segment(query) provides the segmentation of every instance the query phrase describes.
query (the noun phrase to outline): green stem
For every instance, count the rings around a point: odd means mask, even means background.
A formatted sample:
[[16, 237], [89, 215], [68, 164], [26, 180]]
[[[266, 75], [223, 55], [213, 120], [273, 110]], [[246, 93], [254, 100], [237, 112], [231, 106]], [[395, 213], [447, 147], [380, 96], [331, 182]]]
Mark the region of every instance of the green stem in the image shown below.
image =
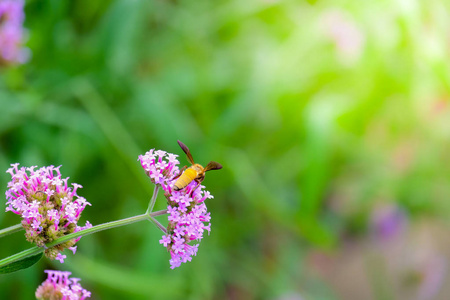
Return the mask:
[[166, 234], [167, 234], [167, 229], [159, 222], [154, 218], [152, 216], [149, 218], [149, 222], [150, 221], [154, 224]]
[[22, 224], [18, 224], [5, 228], [0, 230], [0, 238], [7, 235], [23, 230]]
[[46, 249], [36, 246], [31, 248], [15, 254], [8, 257], [4, 259], [0, 260], [0, 267], [2, 267], [14, 262], [24, 259], [28, 257], [33, 256], [42, 252]]
[[46, 244], [46, 247], [49, 248], [78, 237], [85, 236], [97, 232], [105, 230], [130, 224], [147, 219], [149, 219], [149, 215], [145, 214], [135, 216], [128, 218], [120, 220], [108, 222], [85, 229], [81, 231], [72, 233], [64, 236], [50, 243]]
[[147, 208], [146, 214], [148, 214], [152, 212], [154, 205], [156, 201], [157, 195], [159, 191], [160, 186], [158, 185], [156, 185], [154, 189], [152, 197], [149, 203], [148, 210]]
[[[46, 248], [50, 248], [62, 243], [81, 236], [85, 236], [93, 233], [113, 228], [130, 224], [144, 220], [149, 220], [153, 222], [152, 219], [156, 221], [154, 218], [156, 216], [162, 215], [167, 213], [167, 210], [162, 210], [151, 213], [147, 213], [140, 215], [120, 220], [110, 222], [98, 225], [73, 233], [64, 236], [50, 243], [46, 244]], [[31, 248], [15, 254], [8, 257], [4, 259], [0, 260], [0, 268], [9, 264], [40, 253], [46, 250], [42, 247], [38, 247], [36, 246]]]

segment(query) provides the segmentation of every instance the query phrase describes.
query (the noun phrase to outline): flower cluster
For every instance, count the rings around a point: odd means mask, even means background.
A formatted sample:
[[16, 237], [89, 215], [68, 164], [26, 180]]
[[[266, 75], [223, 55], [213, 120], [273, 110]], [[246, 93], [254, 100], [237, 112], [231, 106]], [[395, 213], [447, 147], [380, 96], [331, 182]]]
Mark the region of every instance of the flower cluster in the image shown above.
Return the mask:
[[178, 166], [179, 162], [177, 159], [178, 155], [172, 154], [162, 150], [156, 150], [152, 149], [144, 155], [140, 155], [139, 158], [142, 166], [151, 180], [155, 184], [160, 184], [165, 191], [169, 187], [169, 183], [175, 175], [179, 173], [179, 169]]
[[[92, 226], [88, 221], [84, 227], [76, 225], [82, 212], [87, 205], [91, 205], [86, 199], [77, 195], [77, 190], [81, 185], [74, 183], [72, 188], [68, 186], [68, 178], [61, 179], [60, 167], [48, 166], [36, 170], [36, 166], [27, 168], [23, 167], [18, 168], [19, 163], [10, 165], [12, 166], [6, 172], [11, 174], [12, 179], [8, 184], [8, 188], [6, 192], [7, 204], [6, 210], [22, 216], [22, 225], [26, 232], [25, 235], [28, 241], [34, 243], [38, 246], [45, 247], [45, 244], [53, 241], [65, 235], [85, 229]], [[45, 255], [51, 259], [57, 259], [62, 263], [66, 256], [61, 254], [64, 249], [68, 248], [75, 253], [76, 249], [75, 243], [81, 238], [79, 237], [45, 250]]]
[[35, 293], [36, 298], [39, 300], [51, 300], [55, 299], [68, 300], [82, 300], [86, 298], [91, 296], [91, 293], [85, 289], [77, 282], [81, 280], [78, 278], [69, 278], [72, 272], [63, 271], [49, 270], [45, 270], [48, 276], [46, 280], [39, 286]]
[[180, 266], [181, 264], [192, 260], [192, 256], [196, 255], [199, 244], [189, 245], [190, 242], [194, 240], [200, 241], [205, 230], [210, 231], [210, 216], [204, 203], [205, 199], [214, 197], [207, 191], [203, 190], [205, 186], [199, 185], [193, 180], [188, 186], [183, 189], [175, 192], [172, 187], [176, 181], [176, 177], [180, 172], [177, 166], [179, 162], [176, 155], [160, 150], [155, 151], [152, 149], [143, 156], [138, 156], [142, 166], [153, 183], [160, 185], [165, 192], [165, 196], [168, 201], [167, 211], [169, 215], [168, 220], [167, 232], [162, 237], [160, 244], [167, 248], [171, 255], [170, 263], [172, 269]]
[[203, 190], [204, 186], [200, 185], [197, 189], [197, 183], [191, 182], [187, 187], [179, 191], [173, 191], [172, 194], [166, 194], [168, 201], [169, 224], [167, 228], [167, 234], [163, 236], [160, 242], [170, 251], [171, 257], [170, 263], [172, 269], [180, 266], [182, 262], [191, 261], [192, 257], [196, 255], [199, 244], [189, 245], [187, 244], [194, 240], [200, 241], [203, 237], [203, 233], [206, 229], [209, 233], [211, 224], [209, 222], [211, 218], [204, 201], [208, 198], [214, 198], [209, 192]]
[[23, 10], [24, 4], [24, 0], [0, 0], [0, 64], [19, 63], [23, 63], [27, 61], [29, 57], [29, 49], [21, 47], [24, 40], [25, 33], [24, 32], [23, 23], [25, 15]]

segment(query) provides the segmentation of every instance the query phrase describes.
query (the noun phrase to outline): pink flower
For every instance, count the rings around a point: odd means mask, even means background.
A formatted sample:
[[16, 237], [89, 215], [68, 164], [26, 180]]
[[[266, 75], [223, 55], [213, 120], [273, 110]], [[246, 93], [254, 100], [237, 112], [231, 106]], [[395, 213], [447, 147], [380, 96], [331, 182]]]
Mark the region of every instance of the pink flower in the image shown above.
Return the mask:
[[68, 256], [64, 255], [60, 254], [62, 253], [58, 253], [55, 259], [60, 261], [60, 263], [64, 263], [64, 259]]
[[142, 166], [153, 183], [167, 186], [167, 184], [179, 171], [177, 165], [180, 163], [176, 159], [177, 155], [171, 154], [166, 156], [166, 152], [161, 150], [154, 151], [153, 148], [144, 155], [140, 155], [138, 159], [141, 163]]
[[86, 298], [91, 296], [91, 293], [83, 288], [79, 283], [80, 279], [78, 278], [69, 278], [72, 272], [63, 271], [49, 270], [45, 270], [45, 273], [48, 273], [47, 278], [38, 288], [35, 293], [36, 298], [40, 300], [62, 299], [63, 300], [82, 300]]
[[189, 243], [194, 240], [200, 241], [203, 237], [203, 233], [205, 229], [210, 231], [210, 216], [204, 203], [205, 199], [214, 197], [207, 191], [203, 190], [205, 186], [199, 185], [193, 180], [187, 187], [179, 191], [174, 191], [172, 187], [179, 172], [177, 155], [158, 150], [151, 149], [143, 156], [138, 156], [142, 166], [153, 183], [160, 185], [165, 192], [168, 203], [167, 211], [169, 215], [168, 220], [167, 234], [163, 235], [159, 243], [166, 247], [171, 255], [170, 264], [172, 269], [178, 267], [182, 264], [192, 260], [192, 256], [196, 255], [199, 244], [190, 245]]
[[29, 49], [21, 47], [25, 39], [25, 31], [23, 27], [24, 15], [24, 0], [0, 0], [0, 64], [19, 63], [24, 63], [29, 59], [30, 53]]
[[[83, 228], [77, 225], [80, 216], [86, 205], [91, 205], [83, 198], [78, 196], [75, 191], [82, 186], [75, 184], [73, 189], [68, 186], [68, 178], [61, 179], [60, 167], [48, 166], [39, 169], [35, 166], [27, 168], [23, 167], [19, 168], [19, 164], [13, 164], [7, 171], [12, 178], [8, 185], [8, 189], [6, 192], [7, 205], [6, 210], [22, 216], [22, 225], [25, 230], [25, 235], [28, 241], [34, 243], [38, 246], [43, 247], [48, 243], [53, 241], [65, 235], [87, 228], [91, 226], [88, 221]], [[57, 259], [63, 262], [63, 256], [59, 253], [66, 248], [71, 248], [80, 238], [76, 238], [54, 247], [45, 250], [45, 255], [51, 259]]]

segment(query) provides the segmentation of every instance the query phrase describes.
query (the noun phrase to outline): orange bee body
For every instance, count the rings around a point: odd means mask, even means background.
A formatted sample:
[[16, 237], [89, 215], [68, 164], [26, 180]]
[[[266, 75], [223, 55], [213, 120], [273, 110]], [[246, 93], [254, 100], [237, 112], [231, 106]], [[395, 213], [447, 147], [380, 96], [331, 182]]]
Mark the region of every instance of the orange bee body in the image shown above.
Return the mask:
[[187, 156], [189, 161], [192, 165], [187, 168], [185, 167], [181, 170], [185, 169], [178, 178], [174, 185], [174, 191], [178, 191], [184, 188], [194, 180], [199, 184], [204, 180], [205, 174], [206, 171], [213, 170], [221, 169], [222, 165], [218, 163], [213, 161], [209, 162], [205, 168], [199, 164], [194, 163], [194, 161], [189, 149], [182, 142], [178, 140], [178, 143]]

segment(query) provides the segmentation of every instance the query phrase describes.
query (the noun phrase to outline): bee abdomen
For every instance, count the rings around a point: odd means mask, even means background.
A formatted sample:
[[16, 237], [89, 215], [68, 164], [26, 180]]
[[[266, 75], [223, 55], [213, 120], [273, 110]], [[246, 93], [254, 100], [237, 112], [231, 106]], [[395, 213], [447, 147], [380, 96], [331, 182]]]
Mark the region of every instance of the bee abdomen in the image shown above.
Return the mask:
[[191, 168], [187, 168], [183, 173], [177, 180], [174, 185], [174, 190], [177, 191], [178, 191], [184, 188], [185, 187], [196, 178], [197, 174], [197, 172]]

